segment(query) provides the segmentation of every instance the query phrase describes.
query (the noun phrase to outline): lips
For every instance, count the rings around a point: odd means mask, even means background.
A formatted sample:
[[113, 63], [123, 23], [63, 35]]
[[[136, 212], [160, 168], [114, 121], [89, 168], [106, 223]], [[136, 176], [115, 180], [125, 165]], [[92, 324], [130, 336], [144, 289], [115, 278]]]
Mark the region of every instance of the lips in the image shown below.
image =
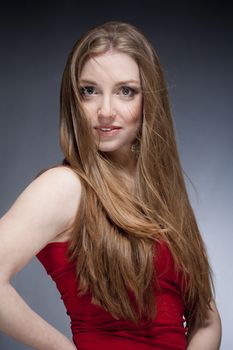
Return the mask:
[[99, 131], [108, 132], [109, 132], [116, 129], [120, 129], [120, 128], [119, 126], [111, 125], [104, 125], [102, 126], [96, 126], [95, 129]]
[[118, 134], [122, 128], [118, 126], [112, 125], [100, 125], [102, 126], [98, 126], [94, 127], [94, 128], [101, 138], [105, 138], [112, 137]]

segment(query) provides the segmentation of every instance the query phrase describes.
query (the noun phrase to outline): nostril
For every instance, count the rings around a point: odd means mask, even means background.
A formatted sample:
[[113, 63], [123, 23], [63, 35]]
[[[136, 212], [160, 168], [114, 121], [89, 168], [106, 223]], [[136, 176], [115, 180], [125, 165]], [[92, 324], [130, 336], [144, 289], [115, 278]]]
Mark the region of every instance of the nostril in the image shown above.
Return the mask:
[[116, 117], [116, 113], [114, 112], [108, 112], [103, 110], [99, 110], [97, 113], [98, 118], [108, 118], [112, 119]]

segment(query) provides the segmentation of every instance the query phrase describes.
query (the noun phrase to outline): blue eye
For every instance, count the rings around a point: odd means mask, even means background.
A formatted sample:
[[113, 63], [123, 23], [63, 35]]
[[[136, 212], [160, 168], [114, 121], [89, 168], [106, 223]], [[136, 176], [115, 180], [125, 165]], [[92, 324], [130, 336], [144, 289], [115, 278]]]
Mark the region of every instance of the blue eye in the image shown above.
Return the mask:
[[94, 94], [95, 88], [92, 86], [84, 86], [86, 87], [81, 87], [80, 90], [81, 95], [84, 96], [90, 96]]
[[135, 90], [127, 86], [123, 86], [121, 89], [122, 95], [129, 97], [133, 97], [136, 92]]

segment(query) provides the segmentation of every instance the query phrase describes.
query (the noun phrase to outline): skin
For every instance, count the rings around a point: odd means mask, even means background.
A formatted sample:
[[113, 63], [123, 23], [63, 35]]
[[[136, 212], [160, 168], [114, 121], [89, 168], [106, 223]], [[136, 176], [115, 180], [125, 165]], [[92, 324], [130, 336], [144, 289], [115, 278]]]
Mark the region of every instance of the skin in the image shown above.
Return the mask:
[[[108, 52], [89, 59], [85, 64], [82, 70], [79, 82], [82, 95], [82, 106], [89, 121], [93, 128], [93, 135], [100, 151], [107, 152], [109, 157], [123, 168], [125, 172], [132, 173], [135, 165], [135, 160], [132, 156], [131, 146], [134, 142], [142, 121], [142, 96], [138, 64], [127, 54], [115, 51], [108, 51]], [[109, 135], [109, 133], [99, 132], [97, 128], [106, 126], [113, 125], [121, 128], [113, 135]]]
[[[35, 349], [42, 350], [76, 350], [75, 345], [59, 331], [52, 326], [33, 310], [29, 306], [17, 292], [11, 284], [12, 277], [26, 266], [31, 260], [47, 243], [55, 241], [67, 241], [70, 232], [68, 228], [74, 219], [80, 203], [81, 191], [80, 180], [72, 170], [62, 166], [48, 170], [33, 181], [22, 192], [7, 212], [0, 220], [0, 330], [19, 341]], [[107, 152], [113, 161], [118, 163], [132, 177], [135, 161], [130, 150], [131, 145], [134, 141], [142, 119], [142, 95], [140, 89], [139, 72], [137, 64], [127, 55], [114, 52], [110, 52], [87, 62], [82, 71], [81, 78], [95, 80], [96, 88], [94, 95], [91, 89], [91, 96], [85, 97], [82, 102], [88, 118], [93, 126], [109, 123], [120, 126], [120, 132], [113, 137], [106, 138], [99, 135], [94, 128], [93, 133], [100, 150]], [[189, 338], [188, 350], [218, 350], [221, 332], [220, 319], [215, 306], [214, 311], [210, 313], [205, 327], [195, 329]], [[129, 97], [125, 96], [126, 91], [122, 85], [117, 85], [119, 81], [133, 79], [137, 81], [126, 86], [138, 88], [138, 93]]]
[[15, 202], [7, 212], [0, 220], [0, 330], [10, 336], [34, 349], [43, 350], [76, 350], [75, 346], [68, 338], [42, 318], [32, 309], [29, 306], [17, 292], [10, 282], [13, 276], [25, 267], [36, 254], [50, 241], [56, 240], [57, 241], [64, 240], [64, 232], [67, 228], [74, 217], [80, 201], [81, 189], [80, 181], [72, 171], [64, 167], [53, 168], [48, 170], [33, 181], [19, 196]]
[[[82, 70], [79, 83], [83, 98], [82, 103], [85, 113], [93, 128], [93, 134], [99, 149], [104, 152], [107, 152], [111, 159], [123, 169], [119, 173], [127, 181], [130, 187], [130, 179], [132, 185], [132, 178], [135, 167], [135, 159], [132, 155], [130, 148], [135, 139], [142, 122], [142, 96], [140, 84], [139, 68], [137, 64], [131, 57], [126, 54], [114, 51], [113, 50], [88, 60]], [[220, 346], [221, 336], [221, 324], [220, 317], [215, 302], [212, 301], [213, 311], [209, 311], [208, 318], [204, 327], [195, 327], [188, 339], [188, 345], [187, 350], [218, 350]], [[104, 126], [111, 124], [119, 126], [122, 128], [119, 133], [109, 137], [98, 133], [95, 128], [97, 126]], [[136, 94], [130, 93], [130, 88], [136, 89]], [[134, 81], [137, 83], [119, 83], [123, 81]]]
[[194, 327], [194, 328], [188, 339], [188, 343], [187, 350], [219, 350], [220, 348], [222, 332], [221, 325], [221, 321], [220, 316], [214, 299], [211, 303], [212, 310], [208, 310], [208, 316], [203, 327]]

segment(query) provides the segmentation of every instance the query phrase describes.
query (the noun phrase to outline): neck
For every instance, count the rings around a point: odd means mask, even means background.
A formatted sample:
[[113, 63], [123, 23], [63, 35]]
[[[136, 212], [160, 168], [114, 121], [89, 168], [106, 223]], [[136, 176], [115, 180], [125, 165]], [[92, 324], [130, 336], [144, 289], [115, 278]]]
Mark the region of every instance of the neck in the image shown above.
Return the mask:
[[135, 153], [130, 150], [126, 152], [122, 150], [117, 150], [117, 152], [109, 152], [103, 153], [105, 158], [113, 165], [115, 174], [119, 177], [122, 184], [122, 185], [128, 189], [128, 191], [132, 192], [134, 187], [134, 182], [136, 171], [137, 159]]
[[124, 174], [127, 176], [133, 176], [135, 175], [137, 160], [135, 154], [130, 150], [129, 149], [126, 153], [125, 150], [116, 150], [118, 151], [111, 152], [107, 152], [105, 153], [105, 157], [110, 161], [119, 173], [123, 175]]

